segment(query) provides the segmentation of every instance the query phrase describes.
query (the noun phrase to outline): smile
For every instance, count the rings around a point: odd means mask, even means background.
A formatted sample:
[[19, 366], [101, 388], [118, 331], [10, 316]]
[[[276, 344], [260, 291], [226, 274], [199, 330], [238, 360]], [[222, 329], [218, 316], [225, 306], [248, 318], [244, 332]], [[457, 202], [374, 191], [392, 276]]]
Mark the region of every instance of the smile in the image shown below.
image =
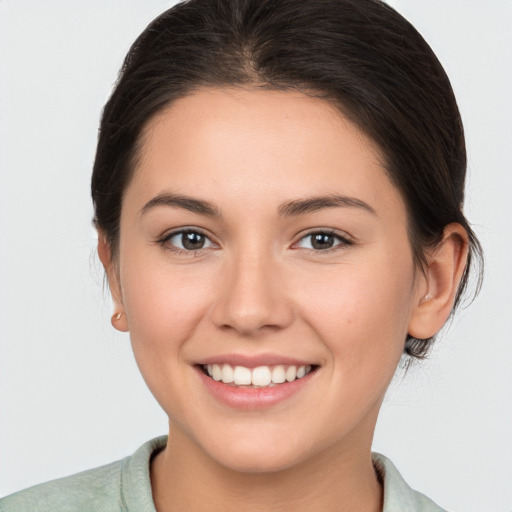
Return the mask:
[[302, 366], [291, 365], [259, 366], [254, 368], [250, 368], [239, 365], [235, 366], [225, 363], [223, 364], [208, 364], [202, 366], [204, 373], [216, 381], [233, 386], [251, 388], [260, 388], [271, 387], [288, 382], [288, 383], [302, 378], [311, 372], [315, 368], [311, 365], [300, 365]]
[[199, 362], [194, 365], [197, 374], [208, 393], [218, 401], [236, 410], [246, 410], [267, 409], [298, 395], [306, 389], [311, 389], [312, 383], [316, 381], [320, 371], [321, 365], [305, 360], [299, 360], [280, 355], [266, 354], [255, 355], [229, 354], [215, 356]]

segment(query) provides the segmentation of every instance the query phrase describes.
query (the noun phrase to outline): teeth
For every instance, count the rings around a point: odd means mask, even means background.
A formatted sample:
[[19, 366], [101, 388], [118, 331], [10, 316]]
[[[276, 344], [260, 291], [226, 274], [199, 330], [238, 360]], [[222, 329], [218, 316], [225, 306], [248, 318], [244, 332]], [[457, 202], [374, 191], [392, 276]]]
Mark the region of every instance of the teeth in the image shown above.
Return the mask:
[[235, 385], [251, 385], [251, 370], [248, 368], [240, 366], [236, 366], [234, 370], [233, 378]]
[[288, 367], [285, 373], [285, 379], [289, 382], [290, 382], [296, 379], [297, 375], [297, 370], [295, 366], [292, 366]]
[[252, 372], [252, 384], [258, 386], [268, 386], [272, 381], [272, 373], [269, 367], [265, 366], [261, 366], [253, 369]]
[[218, 364], [214, 364], [212, 368], [212, 376], [214, 380], [219, 381], [222, 379], [222, 372], [221, 368]]
[[230, 365], [224, 364], [222, 368], [222, 373], [221, 378], [222, 382], [226, 383], [230, 383], [234, 381], [234, 373], [233, 369]]
[[286, 379], [285, 374], [285, 370], [283, 366], [279, 365], [280, 366], [275, 366], [272, 371], [272, 382], [276, 384], [285, 382]]
[[286, 382], [290, 382], [302, 378], [313, 370], [311, 365], [301, 366], [289, 366], [277, 365], [273, 367], [266, 366], [262, 366], [251, 369], [243, 366], [237, 366], [233, 367], [228, 364], [210, 364], [203, 367], [211, 378], [217, 381], [221, 381], [227, 384], [233, 384], [238, 386], [269, 387]]

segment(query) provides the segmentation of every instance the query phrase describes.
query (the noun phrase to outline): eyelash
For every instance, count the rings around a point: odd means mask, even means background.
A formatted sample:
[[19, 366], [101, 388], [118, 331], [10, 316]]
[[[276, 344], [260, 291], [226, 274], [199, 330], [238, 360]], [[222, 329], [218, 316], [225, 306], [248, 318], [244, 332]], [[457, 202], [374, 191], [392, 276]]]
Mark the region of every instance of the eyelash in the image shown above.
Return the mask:
[[216, 245], [211, 239], [208, 235], [201, 230], [197, 228], [186, 228], [170, 232], [159, 239], [157, 241], [160, 245], [166, 249], [170, 250], [179, 255], [188, 256], [199, 256], [200, 254], [205, 248], [194, 250], [190, 250], [182, 249], [170, 243], [171, 239], [180, 235], [182, 236], [186, 234], [194, 234], [203, 236], [205, 239], [209, 240], [212, 245]]
[[[171, 239], [179, 235], [192, 234], [200, 235], [204, 237], [214, 246], [216, 245], [207, 234], [197, 228], [191, 229], [182, 229], [169, 233], [157, 240], [158, 243], [163, 247], [174, 252], [179, 255], [190, 256], [198, 256], [204, 249], [208, 249], [210, 247], [191, 250], [182, 249], [173, 244], [169, 243]], [[300, 237], [299, 241], [294, 244], [295, 246], [304, 240], [315, 235], [324, 235], [331, 236], [339, 242], [332, 247], [324, 249], [304, 248], [305, 251], [311, 254], [320, 255], [329, 254], [342, 248], [354, 245], [354, 242], [345, 236], [343, 236], [331, 229], [317, 229], [308, 233], [307, 233]]]
[[303, 235], [295, 245], [306, 239], [315, 235], [324, 235], [331, 236], [339, 242], [332, 247], [325, 249], [303, 249], [311, 254], [320, 255], [330, 254], [335, 251], [354, 245], [354, 242], [347, 237], [340, 234], [331, 229], [317, 229], [307, 233]]

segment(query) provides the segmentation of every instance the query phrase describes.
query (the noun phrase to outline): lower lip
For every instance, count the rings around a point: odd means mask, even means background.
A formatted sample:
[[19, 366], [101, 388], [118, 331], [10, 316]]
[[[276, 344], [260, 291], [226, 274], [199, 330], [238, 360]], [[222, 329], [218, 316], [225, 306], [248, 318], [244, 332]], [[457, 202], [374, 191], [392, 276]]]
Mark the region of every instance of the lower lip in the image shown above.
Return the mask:
[[283, 401], [302, 390], [311, 380], [317, 370], [314, 370], [303, 377], [295, 380], [291, 382], [287, 382], [270, 387], [256, 388], [247, 388], [228, 385], [220, 381], [216, 381], [205, 374], [200, 367], [196, 367], [197, 372], [203, 383], [211, 394], [220, 401], [229, 406], [234, 408], [245, 409], [261, 409], [273, 406]]

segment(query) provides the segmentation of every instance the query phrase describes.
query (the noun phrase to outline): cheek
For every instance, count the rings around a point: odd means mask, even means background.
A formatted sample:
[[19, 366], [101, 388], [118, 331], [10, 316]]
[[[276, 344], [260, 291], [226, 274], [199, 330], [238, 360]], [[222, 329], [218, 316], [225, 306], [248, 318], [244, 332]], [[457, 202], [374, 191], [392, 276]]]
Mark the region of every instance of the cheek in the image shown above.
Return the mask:
[[208, 275], [195, 268], [183, 266], [179, 268], [152, 261], [142, 255], [138, 258], [127, 260], [122, 268], [123, 300], [129, 323], [130, 334], [134, 345], [141, 344], [165, 350], [172, 350], [189, 338], [208, 306], [210, 285]]
[[[315, 286], [309, 288], [309, 293], [303, 297], [302, 315], [325, 346], [330, 360], [326, 366], [334, 392], [324, 398], [328, 409], [334, 412], [330, 419], [339, 432], [348, 427], [345, 422], [358, 421], [372, 411], [376, 414], [402, 355], [407, 332], [408, 320], [412, 302], [413, 267], [403, 262], [400, 272], [393, 274], [384, 274], [367, 266], [348, 265], [344, 268], [333, 269], [331, 277], [315, 280]], [[353, 411], [347, 416], [346, 410]]]
[[391, 263], [384, 257], [382, 265], [370, 265], [354, 263], [333, 267], [332, 272], [317, 275], [312, 281], [316, 285], [308, 287], [302, 298], [302, 314], [327, 345], [336, 365], [343, 365], [344, 372], [382, 363], [393, 366], [400, 357], [407, 332], [413, 297], [414, 275], [412, 261], [394, 258]]
[[187, 390], [190, 376], [186, 371], [184, 347], [194, 335], [208, 307], [211, 291], [206, 274], [183, 266], [177, 269], [153, 260], [141, 251], [138, 257], [127, 258], [121, 268], [123, 288], [123, 300], [129, 326], [131, 343], [135, 359], [142, 375], [148, 387], [161, 406], [168, 414], [178, 418], [187, 413], [187, 403], [183, 399], [183, 395], [174, 391], [179, 388]]

